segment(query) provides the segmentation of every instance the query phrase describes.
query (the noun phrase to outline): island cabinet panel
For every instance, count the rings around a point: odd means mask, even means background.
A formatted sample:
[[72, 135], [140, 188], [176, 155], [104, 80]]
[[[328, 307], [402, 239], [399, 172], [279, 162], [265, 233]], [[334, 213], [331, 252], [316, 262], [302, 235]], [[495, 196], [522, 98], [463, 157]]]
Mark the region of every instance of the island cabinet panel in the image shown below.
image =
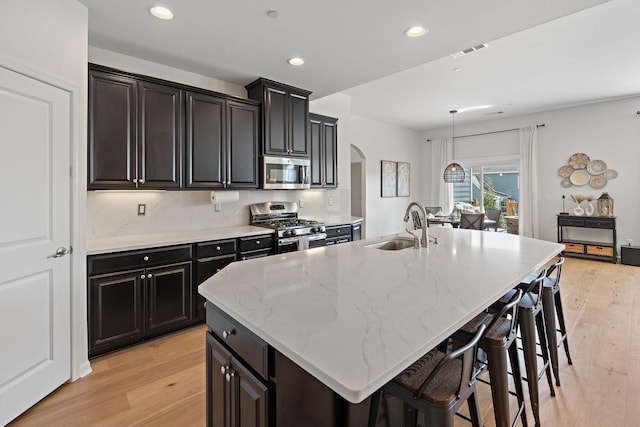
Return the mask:
[[266, 79], [260, 78], [246, 86], [248, 97], [262, 102], [262, 154], [266, 155], [287, 156], [309, 158], [310, 150], [308, 132], [309, 108], [309, 96], [311, 92]]
[[89, 356], [93, 357], [152, 337], [188, 326], [193, 323], [193, 314], [192, 245], [180, 245], [172, 247], [89, 256], [87, 261], [88, 285]]
[[240, 259], [245, 260], [267, 256], [274, 254], [274, 246], [275, 242], [273, 234], [268, 234], [266, 235], [254, 236], [250, 237], [240, 238], [239, 243]]
[[311, 163], [311, 186], [315, 188], [337, 188], [337, 119], [316, 114], [310, 113], [309, 118], [310, 157]]

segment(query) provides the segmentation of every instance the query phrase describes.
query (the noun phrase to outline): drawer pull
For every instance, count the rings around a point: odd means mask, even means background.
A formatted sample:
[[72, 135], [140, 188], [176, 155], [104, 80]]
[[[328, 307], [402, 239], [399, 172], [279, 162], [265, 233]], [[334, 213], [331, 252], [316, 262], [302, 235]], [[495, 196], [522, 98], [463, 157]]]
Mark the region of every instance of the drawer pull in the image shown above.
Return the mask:
[[153, 277], [153, 273], [152, 275], [151, 273], [147, 275], [147, 278], [151, 279]]
[[221, 270], [219, 267], [217, 270], [216, 268], [216, 273], [220, 272]]
[[223, 331], [222, 335], [224, 339], [228, 338], [230, 336], [235, 334], [235, 330], [233, 329], [229, 330], [227, 330]]
[[144, 256], [143, 259], [144, 261], [148, 261], [149, 259], [149, 257], [148, 256]]
[[261, 243], [260, 240], [257, 240], [256, 243], [258, 245]]
[[222, 247], [218, 246], [217, 245], [216, 250], [220, 251], [222, 249], [220, 248]]

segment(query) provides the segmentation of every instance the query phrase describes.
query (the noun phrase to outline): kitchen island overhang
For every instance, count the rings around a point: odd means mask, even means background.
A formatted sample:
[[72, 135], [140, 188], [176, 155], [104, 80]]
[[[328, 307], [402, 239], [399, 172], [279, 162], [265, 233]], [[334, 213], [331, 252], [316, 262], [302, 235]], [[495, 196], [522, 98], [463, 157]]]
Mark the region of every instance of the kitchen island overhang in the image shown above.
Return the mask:
[[420, 357], [530, 274], [540, 269], [563, 250], [563, 245], [509, 234], [435, 227], [428, 232], [440, 242], [427, 248], [386, 251], [367, 246], [384, 238], [371, 239], [330, 247], [290, 253], [231, 264], [199, 286], [199, 291], [208, 301], [349, 402], [360, 403]]

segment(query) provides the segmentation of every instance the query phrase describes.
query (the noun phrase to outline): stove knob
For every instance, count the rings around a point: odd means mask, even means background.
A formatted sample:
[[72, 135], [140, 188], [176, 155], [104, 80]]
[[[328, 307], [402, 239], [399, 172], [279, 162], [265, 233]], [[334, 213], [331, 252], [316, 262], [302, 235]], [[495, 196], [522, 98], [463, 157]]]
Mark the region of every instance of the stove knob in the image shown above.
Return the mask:
[[325, 227], [323, 226], [319, 226], [315, 227], [312, 227], [310, 231], [313, 233], [320, 233], [325, 232]]
[[295, 236], [297, 235], [299, 230], [297, 229], [291, 229], [290, 232], [291, 232], [291, 236]]
[[292, 234], [292, 230], [284, 230], [282, 234], [283, 237], [290, 237]]

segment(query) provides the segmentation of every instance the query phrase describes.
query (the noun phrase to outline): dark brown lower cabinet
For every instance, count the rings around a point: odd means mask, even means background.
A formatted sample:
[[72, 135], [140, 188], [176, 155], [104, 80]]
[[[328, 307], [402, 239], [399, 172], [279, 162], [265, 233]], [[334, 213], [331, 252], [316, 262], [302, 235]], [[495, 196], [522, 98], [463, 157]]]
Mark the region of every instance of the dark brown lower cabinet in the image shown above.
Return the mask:
[[193, 297], [191, 244], [167, 248], [153, 249], [92, 256], [88, 258], [88, 330], [89, 358], [136, 343], [152, 337], [188, 326], [193, 323]]
[[214, 427], [268, 427], [268, 387], [254, 375], [217, 340], [212, 334], [207, 333], [207, 426]]

